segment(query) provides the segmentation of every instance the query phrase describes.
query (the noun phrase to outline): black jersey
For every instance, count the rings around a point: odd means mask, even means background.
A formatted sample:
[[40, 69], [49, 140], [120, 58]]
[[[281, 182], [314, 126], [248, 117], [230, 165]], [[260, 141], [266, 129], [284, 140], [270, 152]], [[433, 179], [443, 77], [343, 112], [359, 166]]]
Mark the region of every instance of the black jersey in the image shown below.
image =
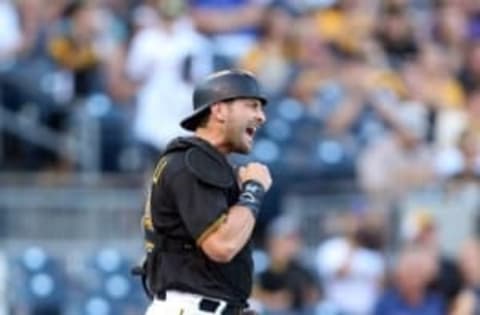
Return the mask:
[[178, 290], [222, 299], [234, 305], [244, 306], [251, 292], [253, 265], [251, 255], [251, 246], [249, 242], [229, 263], [219, 263], [212, 261], [198, 246], [204, 238], [227, 218], [227, 210], [238, 201], [239, 189], [233, 169], [222, 154], [207, 142], [196, 137], [176, 138], [167, 148], [166, 152], [159, 162], [154, 173], [151, 190], [146, 209], [151, 215], [151, 226], [154, 232], [168, 246], [162, 246], [155, 252], [153, 265], [149, 275], [151, 288], [158, 293], [168, 290]]

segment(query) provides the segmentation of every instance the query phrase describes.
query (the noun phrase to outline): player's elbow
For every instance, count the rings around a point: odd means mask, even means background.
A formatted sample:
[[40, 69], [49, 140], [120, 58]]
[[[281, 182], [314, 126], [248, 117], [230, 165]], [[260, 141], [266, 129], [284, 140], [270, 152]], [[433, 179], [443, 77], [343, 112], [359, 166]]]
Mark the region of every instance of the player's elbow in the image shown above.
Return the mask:
[[218, 263], [229, 263], [233, 258], [235, 256], [233, 252], [232, 251], [224, 250], [219, 250], [217, 251], [211, 251], [206, 253], [209, 258], [213, 261], [217, 262]]
[[231, 244], [227, 242], [223, 242], [212, 237], [213, 238], [207, 238], [203, 243], [202, 241], [201, 247], [204, 253], [212, 260], [218, 263], [227, 263], [231, 261], [235, 256], [237, 252], [236, 248]]

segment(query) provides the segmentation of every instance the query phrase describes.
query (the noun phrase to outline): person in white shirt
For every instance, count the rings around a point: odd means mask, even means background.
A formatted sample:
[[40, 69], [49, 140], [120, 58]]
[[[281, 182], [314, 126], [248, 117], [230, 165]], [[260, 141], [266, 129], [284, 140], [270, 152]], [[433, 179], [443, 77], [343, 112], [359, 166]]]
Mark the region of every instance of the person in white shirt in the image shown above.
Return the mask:
[[[316, 255], [316, 265], [324, 287], [325, 301], [337, 307], [341, 313], [356, 315], [370, 315], [373, 308], [382, 289], [381, 285], [383, 280], [385, 265], [384, 259], [381, 253], [376, 249], [368, 248], [364, 242], [365, 238], [363, 237], [372, 227], [362, 226], [356, 226], [350, 230], [346, 236], [336, 237], [327, 240], [318, 247]], [[352, 217], [350, 222], [356, 225], [356, 219]]]
[[160, 14], [158, 22], [141, 29], [132, 40], [127, 57], [126, 70], [128, 77], [137, 84], [136, 112], [133, 123], [135, 138], [150, 151], [154, 151], [155, 155], [163, 150], [169, 139], [184, 133], [179, 126], [180, 119], [190, 112], [192, 84], [198, 78], [212, 71], [212, 64], [208, 48], [208, 42], [194, 29], [190, 17], [181, 10], [176, 11], [168, 7], [169, 0], [157, 1]]

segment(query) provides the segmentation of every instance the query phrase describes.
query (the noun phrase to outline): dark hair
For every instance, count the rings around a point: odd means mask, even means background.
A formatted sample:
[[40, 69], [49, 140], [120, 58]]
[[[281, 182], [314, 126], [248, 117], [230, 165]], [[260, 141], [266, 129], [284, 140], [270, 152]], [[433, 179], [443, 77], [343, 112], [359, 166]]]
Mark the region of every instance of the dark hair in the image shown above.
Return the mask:
[[200, 113], [196, 119], [197, 121], [197, 127], [195, 128], [201, 128], [206, 127], [207, 124], [210, 117], [210, 112], [211, 114], [210, 108], [208, 108], [201, 113]]

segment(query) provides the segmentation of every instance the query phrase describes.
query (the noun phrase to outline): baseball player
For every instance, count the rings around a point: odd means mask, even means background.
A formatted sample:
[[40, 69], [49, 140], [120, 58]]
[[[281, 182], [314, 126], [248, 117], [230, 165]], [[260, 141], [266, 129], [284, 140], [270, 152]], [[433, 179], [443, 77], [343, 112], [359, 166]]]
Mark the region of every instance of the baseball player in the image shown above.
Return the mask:
[[226, 155], [233, 152], [245, 154], [251, 150], [256, 131], [266, 120], [264, 109], [267, 100], [261, 96], [258, 82], [252, 74], [238, 70], [227, 70], [211, 74], [195, 88], [193, 95], [193, 112], [181, 122], [181, 127], [195, 132], [194, 136], [174, 139], [168, 146], [154, 170], [150, 193], [147, 200], [143, 222], [146, 240], [147, 258], [141, 270], [145, 278], [146, 288], [153, 298], [146, 315], [230, 315], [251, 314], [245, 310], [252, 285], [253, 264], [251, 254], [250, 238], [265, 194], [271, 186], [271, 176], [266, 166], [258, 163], [250, 163], [235, 172], [226, 160]]

